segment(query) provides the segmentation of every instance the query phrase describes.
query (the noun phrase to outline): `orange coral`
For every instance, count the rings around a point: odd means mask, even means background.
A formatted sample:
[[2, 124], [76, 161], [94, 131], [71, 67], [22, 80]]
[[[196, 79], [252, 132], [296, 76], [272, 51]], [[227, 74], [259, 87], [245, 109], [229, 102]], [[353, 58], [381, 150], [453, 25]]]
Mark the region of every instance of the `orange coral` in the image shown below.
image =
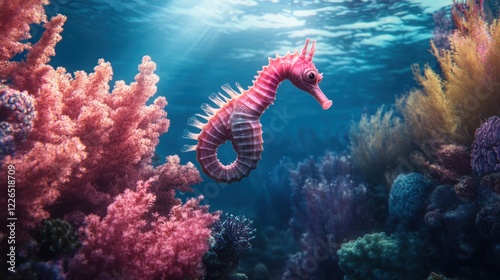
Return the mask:
[[396, 100], [396, 105], [403, 115], [408, 128], [408, 132], [416, 142], [425, 142], [431, 139], [447, 139], [455, 137], [457, 129], [457, 125], [454, 117], [455, 115], [449, 100], [442, 85], [443, 81], [430, 67], [425, 66], [423, 76], [420, 72], [419, 67], [415, 65], [412, 69], [417, 80], [424, 88], [424, 90], [415, 89], [407, 96], [402, 97]]
[[473, 1], [468, 1], [467, 5], [455, 3], [452, 11], [457, 30], [450, 36], [451, 50], [439, 50], [432, 43], [432, 51], [437, 58], [443, 73], [442, 79], [431, 68], [425, 67], [423, 76], [415, 70], [416, 78], [423, 88], [419, 90], [412, 91], [409, 96], [398, 100], [398, 107], [402, 112], [409, 127], [416, 144], [431, 140], [435, 141], [471, 145], [475, 129], [479, 127], [481, 120], [499, 114], [500, 110], [500, 24], [497, 20], [490, 24], [485, 21], [481, 7]]

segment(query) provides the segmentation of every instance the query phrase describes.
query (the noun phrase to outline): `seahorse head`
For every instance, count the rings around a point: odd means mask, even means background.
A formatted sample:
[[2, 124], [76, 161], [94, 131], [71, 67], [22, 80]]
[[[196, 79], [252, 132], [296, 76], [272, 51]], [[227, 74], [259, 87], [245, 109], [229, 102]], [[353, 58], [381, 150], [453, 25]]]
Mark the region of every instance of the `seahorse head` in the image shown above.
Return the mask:
[[332, 106], [332, 101], [327, 98], [322, 91], [319, 86], [319, 84], [323, 77], [322, 73], [319, 73], [312, 61], [313, 56], [316, 49], [315, 46], [315, 41], [312, 42], [311, 48], [308, 53], [307, 46], [308, 48], [309, 39], [306, 39], [305, 45], [301, 52], [294, 61], [291, 67], [290, 71], [290, 75], [289, 79], [296, 87], [311, 94], [320, 104], [325, 111]]

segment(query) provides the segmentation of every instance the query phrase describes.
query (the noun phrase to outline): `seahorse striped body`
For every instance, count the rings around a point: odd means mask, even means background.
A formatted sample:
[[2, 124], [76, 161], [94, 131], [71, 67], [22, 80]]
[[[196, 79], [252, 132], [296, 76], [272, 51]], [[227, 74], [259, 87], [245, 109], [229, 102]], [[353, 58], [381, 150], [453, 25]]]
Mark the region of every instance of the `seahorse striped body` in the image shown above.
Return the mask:
[[[308, 38], [301, 53], [297, 52], [282, 57], [278, 56], [274, 59], [269, 58], [269, 64], [262, 69], [255, 78], [253, 85], [246, 90], [237, 84], [240, 93], [236, 92], [227, 84], [221, 87], [230, 96], [228, 97], [220, 93], [218, 95], [212, 94], [209, 98], [220, 108], [214, 108], [204, 103], [201, 108], [205, 111], [206, 115], [195, 114], [208, 122], [204, 123], [193, 116], [187, 123], [202, 130], [198, 134], [186, 132], [185, 137], [199, 141], [197, 145], [184, 147], [183, 151], [197, 150], [197, 159], [201, 166], [204, 173], [216, 181], [230, 183], [240, 180], [244, 177], [248, 176], [251, 170], [255, 169], [263, 151], [262, 128], [260, 118], [264, 111], [274, 102], [277, 89], [282, 81], [289, 78], [293, 84], [299, 88], [306, 91], [315, 97], [325, 110], [331, 106], [332, 102], [326, 97], [318, 86], [323, 74], [318, 73], [312, 61], [315, 49], [315, 42], [313, 41], [311, 50], [307, 56], [307, 47], [309, 40]], [[217, 149], [227, 140], [232, 142], [233, 147], [237, 154], [236, 160], [229, 165], [224, 165], [217, 159]]]

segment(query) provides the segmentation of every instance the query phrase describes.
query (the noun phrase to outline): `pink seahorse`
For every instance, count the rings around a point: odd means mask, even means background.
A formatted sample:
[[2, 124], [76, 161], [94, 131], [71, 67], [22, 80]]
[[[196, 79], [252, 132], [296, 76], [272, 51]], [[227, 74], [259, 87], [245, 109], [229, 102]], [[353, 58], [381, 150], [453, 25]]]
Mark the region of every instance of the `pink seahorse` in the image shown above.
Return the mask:
[[[269, 58], [269, 64], [262, 69], [255, 78], [252, 86], [245, 90], [237, 83], [237, 87], [241, 93], [236, 92], [227, 83], [221, 87], [230, 96], [211, 94], [210, 99], [220, 108], [214, 108], [207, 104], [200, 106], [207, 115], [195, 114], [208, 122], [204, 123], [195, 117], [189, 119], [188, 124], [202, 130], [197, 134], [186, 131], [184, 137], [198, 141], [197, 145], [185, 146], [183, 151], [196, 151], [198, 160], [204, 173], [216, 181], [230, 183], [240, 180], [244, 177], [248, 176], [251, 170], [255, 169], [263, 151], [262, 126], [260, 122], [260, 118], [264, 111], [274, 102], [278, 85], [287, 78], [297, 87], [312, 95], [321, 105], [325, 110], [331, 107], [332, 101], [327, 98], [321, 90], [318, 85], [322, 78], [322, 74], [318, 72], [312, 61], [315, 50], [315, 41], [312, 42], [312, 46], [309, 52], [307, 50], [309, 39], [307, 39], [304, 47], [301, 52], [289, 53], [283, 57], [277, 55], [275, 59]], [[227, 140], [231, 141], [233, 147], [237, 154], [236, 160], [229, 165], [224, 165], [217, 159], [217, 149]]]

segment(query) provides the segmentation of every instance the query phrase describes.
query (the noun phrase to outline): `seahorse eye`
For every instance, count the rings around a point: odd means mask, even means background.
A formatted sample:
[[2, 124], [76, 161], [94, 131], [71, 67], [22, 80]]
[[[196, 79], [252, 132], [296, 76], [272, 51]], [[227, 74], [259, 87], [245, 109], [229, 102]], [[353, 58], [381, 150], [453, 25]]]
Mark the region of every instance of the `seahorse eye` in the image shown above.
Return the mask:
[[316, 83], [317, 78], [317, 74], [315, 70], [307, 70], [304, 74], [304, 81], [308, 83]]

